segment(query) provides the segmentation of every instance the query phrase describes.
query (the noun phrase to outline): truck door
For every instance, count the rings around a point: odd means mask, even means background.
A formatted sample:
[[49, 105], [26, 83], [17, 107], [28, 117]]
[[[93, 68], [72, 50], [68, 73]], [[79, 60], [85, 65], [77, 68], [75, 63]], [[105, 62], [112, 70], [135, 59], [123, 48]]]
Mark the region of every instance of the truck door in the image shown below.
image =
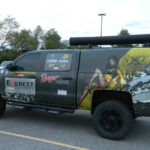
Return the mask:
[[45, 54], [45, 58], [43, 64], [43, 71], [38, 74], [38, 97], [40, 101], [40, 103], [51, 106], [61, 107], [70, 107], [74, 108], [76, 105], [76, 82], [78, 66], [79, 52], [75, 51], [74, 52], [70, 51], [60, 51], [56, 50], [58, 51], [52, 51], [48, 52]]
[[36, 80], [38, 71], [40, 67], [40, 62], [42, 54], [40, 52], [38, 53], [29, 53], [24, 55], [20, 57], [15, 61], [14, 62], [15, 70], [13, 71], [6, 70], [5, 73], [5, 84], [4, 82], [5, 88], [5, 95], [8, 100], [24, 102], [25, 103], [29, 103], [33, 104], [36, 103], [35, 96], [36, 98]]

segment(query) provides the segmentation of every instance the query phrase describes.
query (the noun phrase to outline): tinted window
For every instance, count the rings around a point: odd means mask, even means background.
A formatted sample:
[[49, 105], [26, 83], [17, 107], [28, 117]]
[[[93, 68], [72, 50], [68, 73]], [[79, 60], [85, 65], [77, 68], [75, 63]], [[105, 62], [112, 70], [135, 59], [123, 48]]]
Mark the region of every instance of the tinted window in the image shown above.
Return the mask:
[[71, 69], [72, 55], [73, 54], [67, 53], [48, 53], [46, 57], [46, 59], [44, 69], [46, 71], [66, 71]]
[[28, 54], [24, 56], [17, 60], [15, 64], [17, 68], [17, 70], [24, 71], [22, 70], [27, 71], [36, 71], [34, 72], [38, 71], [40, 63], [40, 59], [41, 55], [40, 53], [30, 53], [32, 54]]

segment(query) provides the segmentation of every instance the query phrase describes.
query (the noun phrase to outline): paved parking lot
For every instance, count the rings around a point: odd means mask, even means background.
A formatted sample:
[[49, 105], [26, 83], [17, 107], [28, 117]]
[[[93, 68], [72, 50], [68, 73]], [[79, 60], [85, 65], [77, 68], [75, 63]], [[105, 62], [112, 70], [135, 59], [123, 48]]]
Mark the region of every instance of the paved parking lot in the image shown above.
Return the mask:
[[133, 128], [129, 135], [124, 139], [120, 141], [113, 141], [104, 139], [98, 136], [93, 127], [91, 121], [91, 117], [89, 112], [85, 111], [78, 111], [73, 114], [61, 114], [63, 115], [50, 114], [44, 111], [40, 110], [19, 110], [9, 106], [6, 111], [4, 117], [0, 119], [0, 150], [43, 150], [65, 150], [76, 149], [85, 150], [89, 149], [94, 150], [150, 150], [150, 118], [145, 117], [137, 119], [134, 123]]

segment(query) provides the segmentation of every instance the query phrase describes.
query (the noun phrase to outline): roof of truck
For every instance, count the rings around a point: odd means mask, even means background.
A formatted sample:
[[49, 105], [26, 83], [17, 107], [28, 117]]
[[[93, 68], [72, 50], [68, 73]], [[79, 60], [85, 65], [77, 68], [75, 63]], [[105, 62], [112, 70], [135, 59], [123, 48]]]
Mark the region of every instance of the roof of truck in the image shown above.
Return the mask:
[[146, 48], [150, 49], [150, 47], [131, 47], [117, 48], [118, 47], [114, 48], [111, 47], [107, 48], [99, 48], [85, 49], [54, 49], [40, 50], [36, 51], [38, 50], [34, 50], [27, 53], [31, 53], [35, 52], [33, 53], [44, 52], [70, 52], [74, 51], [79, 52], [79, 51], [84, 52], [88, 52], [95, 51], [99, 52], [100, 51], [111, 51], [116, 50], [114, 51], [119, 50], [117, 51], [128, 50], [133, 48], [136, 49], [134, 48], [138, 49], [142, 49], [140, 48], [144, 49], [148, 49]]

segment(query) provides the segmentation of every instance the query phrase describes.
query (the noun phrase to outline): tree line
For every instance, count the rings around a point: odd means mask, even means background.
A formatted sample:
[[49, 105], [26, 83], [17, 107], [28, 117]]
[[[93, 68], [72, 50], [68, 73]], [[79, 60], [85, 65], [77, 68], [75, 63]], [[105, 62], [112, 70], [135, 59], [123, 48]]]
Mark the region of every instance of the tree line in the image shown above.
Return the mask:
[[27, 51], [23, 51], [9, 50], [5, 51], [7, 50], [3, 51], [0, 51], [0, 63], [4, 61], [12, 61], [18, 57], [19, 56], [26, 52]]
[[[52, 28], [47, 31], [44, 31], [40, 25], [37, 25], [37, 26], [33, 31], [25, 29], [19, 30], [20, 25], [19, 24], [16, 20], [16, 19], [9, 16], [8, 16], [2, 20], [0, 20], [0, 50], [5, 50], [9, 49], [16, 50], [27, 50], [46, 49], [54, 49], [63, 48], [61, 49], [70, 48], [68, 49], [78, 48], [82, 49], [85, 48], [89, 48], [86, 46], [69, 46], [69, 42], [67, 41], [61, 41], [61, 37], [56, 30]], [[129, 35], [129, 33], [127, 29], [122, 29], [118, 35]], [[133, 45], [121, 45], [125, 47], [131, 46]], [[116, 46], [120, 47], [120, 45], [119, 45]]]
[[53, 28], [48, 30], [49, 31], [44, 31], [40, 25], [37, 26], [33, 31], [25, 29], [19, 30], [20, 25], [19, 24], [16, 20], [16, 19], [9, 16], [0, 21], [0, 50], [12, 49], [15, 50], [27, 50], [46, 49], [52, 49], [63, 48], [67, 48], [68, 45], [67, 42], [61, 42], [61, 38], [57, 31], [54, 29]]

